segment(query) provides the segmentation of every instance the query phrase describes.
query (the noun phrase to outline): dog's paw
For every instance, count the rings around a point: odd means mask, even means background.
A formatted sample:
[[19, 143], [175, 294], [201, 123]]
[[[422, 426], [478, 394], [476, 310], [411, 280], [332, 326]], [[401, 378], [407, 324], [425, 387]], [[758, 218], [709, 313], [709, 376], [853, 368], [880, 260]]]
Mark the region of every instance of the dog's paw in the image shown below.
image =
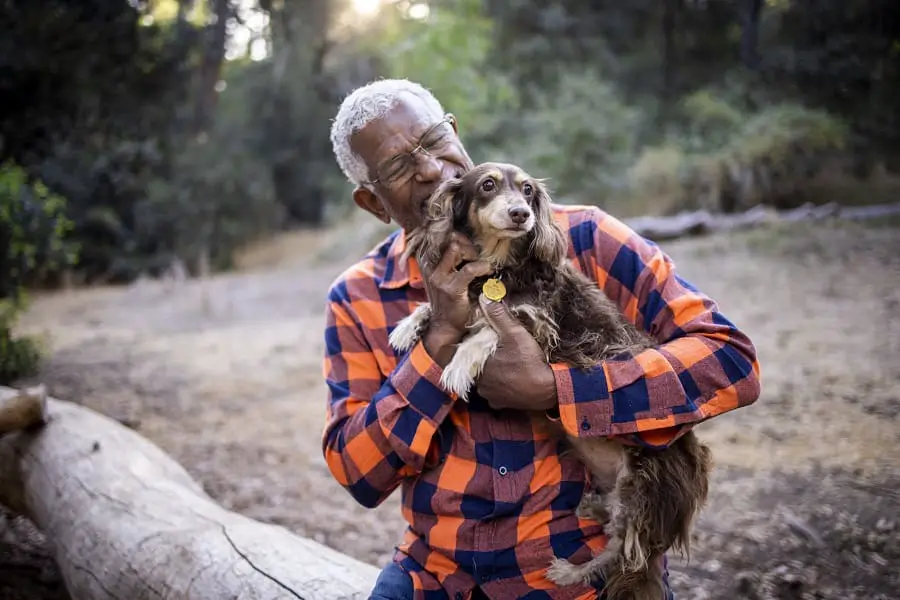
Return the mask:
[[432, 311], [429, 303], [421, 303], [410, 314], [398, 322], [396, 326], [391, 332], [388, 339], [390, 345], [397, 351], [402, 353], [411, 349], [420, 338], [420, 334], [430, 321]]
[[392, 347], [399, 352], [405, 352], [411, 349], [419, 339], [420, 323], [418, 320], [408, 316], [398, 323], [395, 329], [389, 334], [389, 342]]
[[556, 558], [547, 569], [546, 578], [560, 586], [580, 584], [585, 584], [589, 585], [600, 575], [589, 567], [575, 565], [564, 559]]
[[455, 359], [459, 356], [458, 353], [443, 370], [440, 380], [442, 386], [448, 393], [454, 393], [462, 400], [467, 401], [470, 388], [474, 383], [474, 379], [471, 375], [472, 371], [470, 366], [461, 361]]

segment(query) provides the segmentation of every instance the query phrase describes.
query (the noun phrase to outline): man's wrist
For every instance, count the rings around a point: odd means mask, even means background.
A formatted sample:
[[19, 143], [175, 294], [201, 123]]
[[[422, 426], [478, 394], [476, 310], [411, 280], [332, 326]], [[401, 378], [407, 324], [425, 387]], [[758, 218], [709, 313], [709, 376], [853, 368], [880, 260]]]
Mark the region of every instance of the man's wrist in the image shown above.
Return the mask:
[[544, 382], [539, 386], [540, 394], [540, 409], [544, 410], [549, 415], [555, 414], [558, 415], [558, 395], [555, 375], [551, 367], [547, 364], [546, 369], [541, 370], [545, 373]]
[[446, 366], [452, 358], [457, 345], [462, 337], [464, 333], [454, 328], [440, 323], [432, 323], [428, 328], [422, 338], [423, 344], [426, 351], [436, 363], [442, 368]]

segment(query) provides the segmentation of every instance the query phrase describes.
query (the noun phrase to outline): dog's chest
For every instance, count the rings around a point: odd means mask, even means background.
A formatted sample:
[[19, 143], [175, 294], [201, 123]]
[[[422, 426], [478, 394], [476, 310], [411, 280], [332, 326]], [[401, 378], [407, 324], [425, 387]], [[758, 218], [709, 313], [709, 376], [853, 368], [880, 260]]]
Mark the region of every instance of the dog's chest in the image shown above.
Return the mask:
[[510, 307], [525, 304], [532, 304], [536, 302], [540, 294], [540, 286], [530, 286], [526, 287], [503, 277], [496, 278], [492, 277], [484, 277], [474, 281], [469, 285], [468, 293], [470, 304], [474, 307], [478, 307], [480, 295], [484, 292], [488, 298], [501, 300]]

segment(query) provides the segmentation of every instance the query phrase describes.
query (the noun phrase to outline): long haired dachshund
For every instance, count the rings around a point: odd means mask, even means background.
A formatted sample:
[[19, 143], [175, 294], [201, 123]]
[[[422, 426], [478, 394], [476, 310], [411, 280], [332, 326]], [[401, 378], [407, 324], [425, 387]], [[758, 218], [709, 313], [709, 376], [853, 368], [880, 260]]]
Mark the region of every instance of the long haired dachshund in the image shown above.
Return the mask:
[[[485, 163], [440, 186], [426, 205], [424, 224], [408, 234], [406, 257], [414, 254], [420, 263], [437, 264], [454, 230], [468, 235], [495, 269], [494, 276], [476, 279], [468, 290], [473, 309], [468, 332], [442, 374], [441, 385], [464, 400], [498, 343], [498, 337], [480, 312], [478, 297], [486, 280], [501, 281], [506, 290], [503, 301], [543, 348], [547, 360], [587, 368], [601, 360], [632, 355], [655, 345], [652, 339], [628, 322], [597, 285], [567, 262], [568, 239], [552, 217], [550, 197], [544, 185], [513, 164]], [[711, 460], [710, 451], [690, 430], [664, 450], [625, 445], [610, 439], [567, 436], [560, 425], [539, 412], [533, 415], [540, 427], [558, 437], [567, 439], [590, 473], [594, 490], [584, 495], [577, 514], [604, 522], [608, 543], [600, 554], [580, 566], [558, 557], [549, 565], [547, 577], [561, 586], [603, 578], [608, 600], [658, 600], [664, 596], [662, 555], [672, 547], [689, 555], [692, 521], [706, 501]], [[402, 353], [413, 346], [427, 325], [432, 312], [426, 302], [398, 324], [389, 337], [391, 345]]]

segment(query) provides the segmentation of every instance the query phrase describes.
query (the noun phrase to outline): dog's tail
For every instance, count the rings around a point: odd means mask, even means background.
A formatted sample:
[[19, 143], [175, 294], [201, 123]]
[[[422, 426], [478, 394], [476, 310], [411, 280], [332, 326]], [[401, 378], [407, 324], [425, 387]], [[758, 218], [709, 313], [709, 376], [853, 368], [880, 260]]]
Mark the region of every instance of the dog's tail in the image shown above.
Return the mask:
[[664, 555], [656, 554], [650, 556], [645, 569], [629, 570], [618, 564], [605, 573], [605, 585], [603, 598], [610, 600], [663, 600], [667, 594], [664, 585]]

